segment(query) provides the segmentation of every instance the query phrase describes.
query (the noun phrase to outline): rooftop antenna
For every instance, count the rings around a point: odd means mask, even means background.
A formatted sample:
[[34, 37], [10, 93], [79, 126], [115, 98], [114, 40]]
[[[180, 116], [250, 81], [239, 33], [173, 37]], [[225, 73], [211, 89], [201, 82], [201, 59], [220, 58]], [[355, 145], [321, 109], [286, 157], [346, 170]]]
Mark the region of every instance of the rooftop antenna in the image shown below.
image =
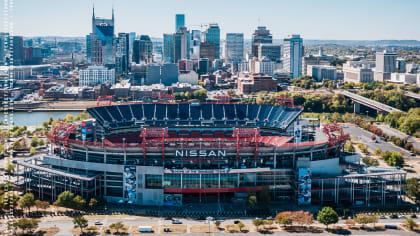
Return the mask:
[[92, 19], [96, 18], [95, 17], [95, 14], [94, 3], [93, 4], [93, 10]]
[[260, 26], [260, 18], [258, 16], [258, 26]]
[[112, 4], [112, 19], [114, 22], [114, 6]]

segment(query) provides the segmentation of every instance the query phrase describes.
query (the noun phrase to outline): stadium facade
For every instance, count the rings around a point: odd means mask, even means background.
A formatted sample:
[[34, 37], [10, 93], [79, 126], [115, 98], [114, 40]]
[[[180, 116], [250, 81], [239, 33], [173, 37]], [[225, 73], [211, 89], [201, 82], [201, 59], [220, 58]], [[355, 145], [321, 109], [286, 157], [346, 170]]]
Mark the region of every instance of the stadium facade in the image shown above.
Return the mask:
[[51, 142], [49, 154], [16, 161], [19, 175], [18, 183], [28, 191], [38, 192], [40, 198], [47, 197], [53, 200], [62, 192], [68, 190], [87, 198], [102, 197], [107, 201], [143, 205], [179, 205], [192, 202], [223, 202], [238, 201], [247, 197], [248, 193], [269, 190], [272, 200], [293, 200], [296, 204], [341, 203], [370, 205], [372, 201], [383, 204], [393, 201], [399, 202], [404, 194], [406, 172], [394, 169], [366, 168], [358, 164], [360, 155], [343, 152], [343, 145], [348, 137], [338, 124], [321, 125], [316, 121], [300, 118], [303, 108], [294, 106], [292, 100], [280, 97], [277, 105], [236, 104], [230, 103], [175, 103], [171, 102], [126, 104], [98, 106], [86, 109], [93, 119], [74, 123], [59, 123], [49, 135]]

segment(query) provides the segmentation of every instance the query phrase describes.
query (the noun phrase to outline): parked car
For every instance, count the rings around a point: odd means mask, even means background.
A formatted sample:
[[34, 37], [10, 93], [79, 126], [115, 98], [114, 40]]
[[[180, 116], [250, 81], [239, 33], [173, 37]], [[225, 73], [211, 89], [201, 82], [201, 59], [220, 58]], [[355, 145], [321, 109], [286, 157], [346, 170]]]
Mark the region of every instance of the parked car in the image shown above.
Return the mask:
[[95, 221], [95, 225], [102, 225], [104, 224], [100, 221]]
[[390, 219], [398, 219], [399, 218], [398, 215], [392, 214], [390, 217]]
[[183, 223], [179, 220], [172, 220], [172, 224], [181, 224]]
[[417, 218], [417, 215], [415, 214], [413, 214], [409, 217], [413, 218]]
[[407, 216], [403, 215], [398, 218], [402, 219], [405, 219], [406, 217]]
[[380, 215], [380, 219], [387, 219], [386, 216], [382, 215], [381, 217]]

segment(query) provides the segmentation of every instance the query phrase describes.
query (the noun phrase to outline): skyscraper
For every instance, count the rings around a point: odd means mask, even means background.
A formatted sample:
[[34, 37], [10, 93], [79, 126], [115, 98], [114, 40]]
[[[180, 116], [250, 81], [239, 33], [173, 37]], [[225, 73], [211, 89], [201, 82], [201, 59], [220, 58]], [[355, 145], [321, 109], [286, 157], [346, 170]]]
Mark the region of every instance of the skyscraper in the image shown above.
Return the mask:
[[133, 62], [139, 64], [140, 62], [144, 62], [149, 63], [153, 61], [153, 44], [149, 36], [147, 35], [141, 35], [139, 39], [134, 41], [133, 50]]
[[183, 14], [176, 14], [175, 17], [175, 23], [176, 21], [175, 28], [175, 32], [178, 32], [181, 27], [185, 27], [185, 15]]
[[116, 74], [119, 75], [128, 72], [129, 64], [129, 34], [127, 33], [119, 33], [117, 38], [116, 41]]
[[277, 44], [266, 44], [262, 43], [258, 45], [258, 59], [261, 60], [265, 57], [266, 58], [270, 59], [270, 60], [275, 62], [281, 59], [281, 45]]
[[252, 56], [254, 57], [258, 57], [258, 45], [262, 43], [272, 44], [272, 36], [269, 30], [264, 26], [259, 26], [255, 31], [252, 36]]
[[303, 39], [299, 36], [301, 35], [289, 35], [288, 37], [284, 39], [284, 43], [283, 48], [284, 46], [283, 59], [283, 67], [286, 71], [290, 73], [292, 79], [300, 77], [302, 74], [302, 58], [304, 54]]
[[213, 24], [209, 24], [209, 26], [204, 35], [205, 39], [204, 38], [205, 42], [210, 43], [215, 43], [215, 48], [216, 52], [215, 57], [216, 59], [220, 58], [220, 29], [217, 23], [211, 23]]
[[134, 32], [130, 32], [129, 35], [129, 60], [131, 63], [132, 59], [133, 51], [133, 47], [134, 41], [136, 37], [136, 33]]
[[174, 35], [172, 34], [164, 34], [163, 37], [163, 61], [169, 63], [173, 63], [174, 61]]
[[388, 51], [384, 50], [386, 51], [376, 53], [376, 67], [375, 72], [389, 73], [393, 73], [396, 72], [396, 65], [397, 55]]
[[23, 37], [21, 36], [12, 36], [13, 44], [11, 48], [13, 61], [13, 65], [23, 65], [24, 63], [24, 52], [23, 41]]
[[174, 62], [177, 63], [178, 61], [179, 60], [184, 59], [188, 59], [189, 52], [188, 47], [189, 43], [188, 42], [188, 32], [186, 27], [181, 27], [174, 35]]
[[88, 38], [87, 36], [87, 42], [90, 49], [88, 49], [88, 56], [91, 56], [88, 59], [89, 62], [94, 65], [105, 65], [109, 67], [115, 67], [115, 51], [116, 45], [114, 31], [114, 10], [112, 10], [112, 19], [107, 19], [99, 18], [95, 17], [94, 7], [93, 9], [92, 22], [92, 32]]
[[226, 53], [225, 57], [228, 63], [232, 63], [232, 64], [236, 65], [241, 62], [242, 62], [244, 55], [244, 37], [243, 33], [227, 33], [226, 36], [226, 48], [225, 53]]

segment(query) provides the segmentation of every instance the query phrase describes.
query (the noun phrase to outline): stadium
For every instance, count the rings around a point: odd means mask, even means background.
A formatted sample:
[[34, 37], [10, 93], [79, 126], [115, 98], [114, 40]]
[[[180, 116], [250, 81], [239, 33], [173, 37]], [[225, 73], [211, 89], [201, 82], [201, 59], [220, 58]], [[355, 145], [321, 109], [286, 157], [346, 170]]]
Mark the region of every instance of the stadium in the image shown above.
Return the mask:
[[269, 191], [272, 201], [294, 201], [297, 205], [312, 204], [363, 204], [399, 202], [404, 194], [406, 173], [400, 170], [384, 168], [367, 168], [359, 163], [361, 155], [344, 152], [343, 146], [348, 137], [336, 123], [322, 125], [317, 119], [305, 119], [301, 117], [304, 108], [295, 106], [291, 98], [277, 97], [277, 105], [242, 104], [220, 99], [213, 103], [180, 103], [168, 101], [111, 105], [110, 103], [86, 109], [92, 118], [81, 122], [61, 123], [54, 127], [48, 136], [51, 142], [49, 154], [36, 156], [15, 162], [18, 169], [18, 183], [27, 191], [35, 192], [39, 197], [55, 200], [62, 191], [71, 191], [85, 198], [102, 198], [109, 202], [143, 205], [168, 205], [177, 206], [188, 203], [233, 202], [245, 200], [250, 192]]

